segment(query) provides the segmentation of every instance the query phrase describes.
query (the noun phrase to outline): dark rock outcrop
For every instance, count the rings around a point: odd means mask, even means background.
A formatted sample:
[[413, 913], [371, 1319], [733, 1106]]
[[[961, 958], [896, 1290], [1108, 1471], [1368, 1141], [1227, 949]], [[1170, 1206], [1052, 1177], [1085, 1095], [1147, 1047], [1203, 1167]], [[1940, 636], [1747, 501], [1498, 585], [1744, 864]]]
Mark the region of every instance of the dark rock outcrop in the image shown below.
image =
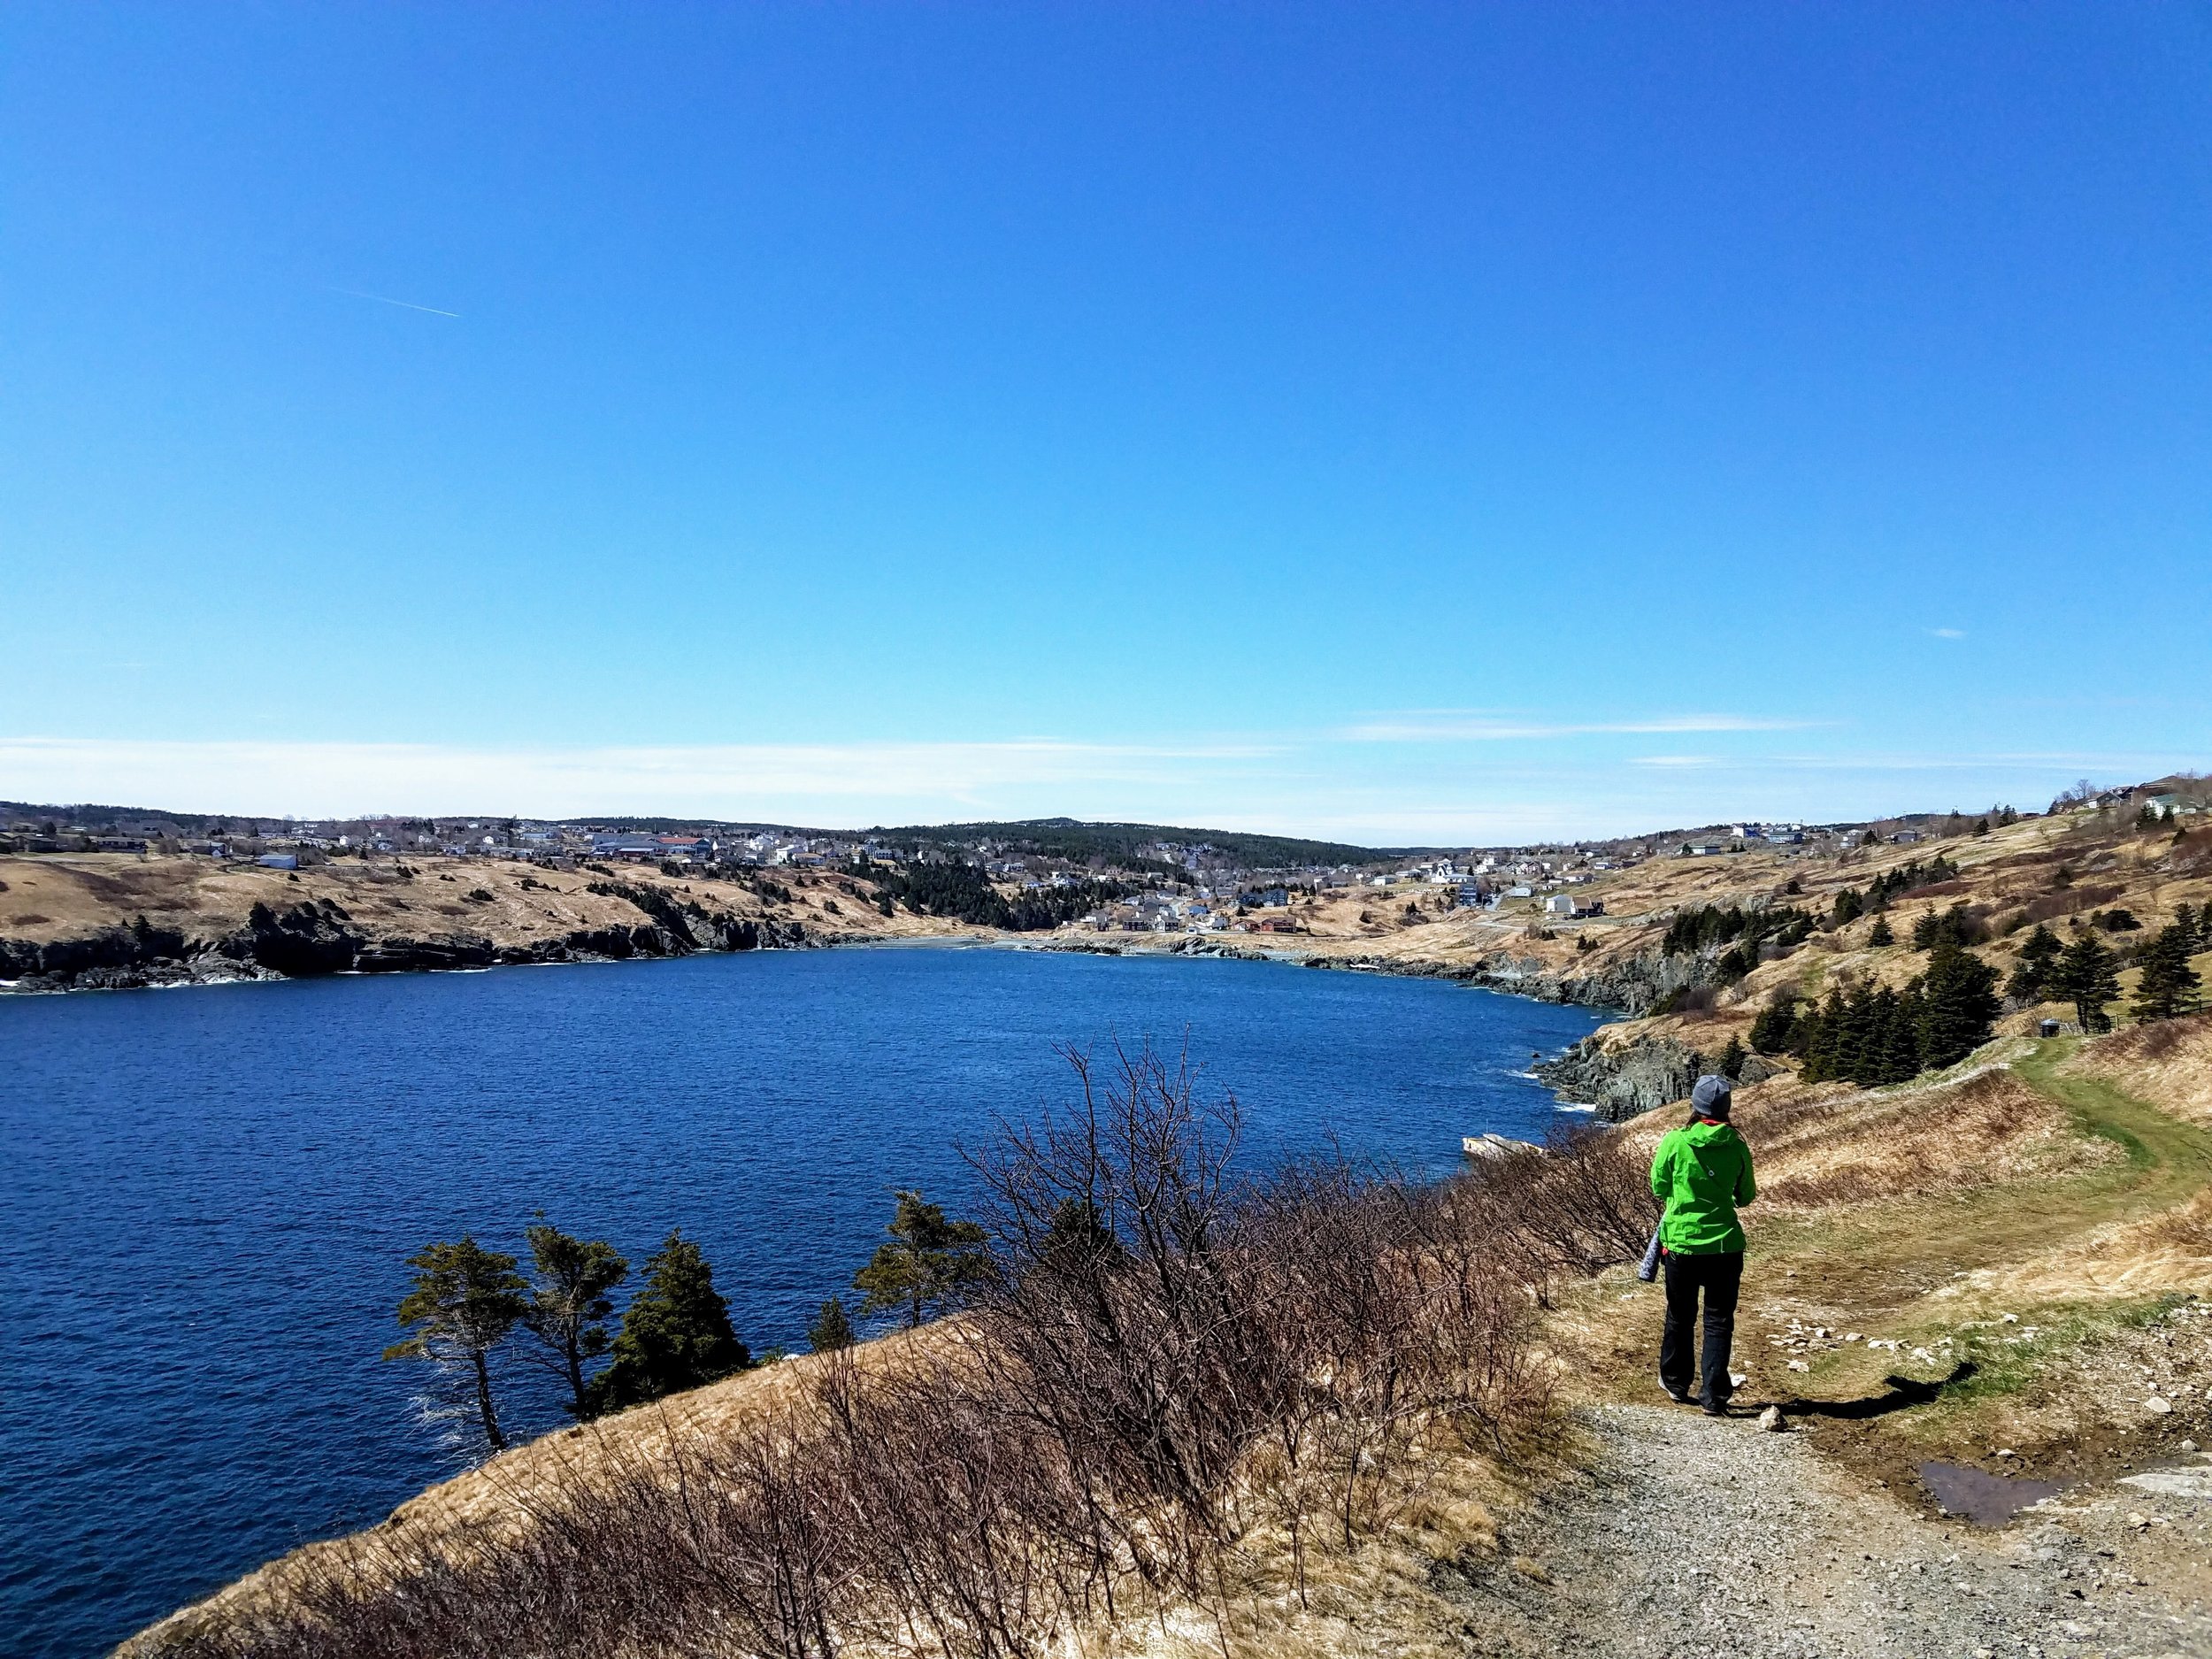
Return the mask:
[[1563, 1100], [1594, 1106], [1601, 1119], [1619, 1122], [1671, 1102], [1686, 1099], [1706, 1064], [1705, 1056], [1672, 1037], [1644, 1036], [1608, 1048], [1594, 1035], [1573, 1045], [1557, 1059], [1535, 1065], [1536, 1076]]
[[1501, 953], [1483, 957], [1470, 966], [1394, 957], [1315, 956], [1306, 959], [1308, 967], [1351, 970], [1417, 977], [1440, 977], [1544, 1001], [1617, 1010], [1628, 1018], [1642, 1017], [1670, 995], [1713, 982], [1713, 965], [1707, 956], [1647, 954], [1625, 959], [1586, 975], [1561, 974], [1532, 956], [1513, 957]]
[[706, 909], [652, 887], [599, 882], [594, 888], [630, 902], [649, 919], [636, 924], [580, 928], [515, 945], [496, 945], [486, 935], [450, 933], [423, 937], [367, 935], [334, 901], [296, 904], [280, 911], [257, 902], [243, 926], [212, 941], [192, 940], [178, 930], [149, 926], [145, 918], [76, 939], [44, 943], [0, 938], [0, 979], [24, 991], [118, 988], [259, 979], [317, 977], [351, 972], [378, 973], [472, 969], [502, 964], [598, 962], [769, 949], [806, 948], [818, 942], [799, 922], [759, 921]]
[[223, 939], [215, 949], [219, 955], [238, 961], [251, 961], [287, 978], [317, 977], [349, 970], [365, 940], [349, 925], [334, 903], [327, 910], [303, 902], [279, 913], [258, 901], [250, 909], [247, 927]]
[[501, 957], [489, 938], [457, 934], [421, 940], [396, 936], [361, 946], [352, 963], [354, 971], [367, 973], [440, 971], [490, 966]]

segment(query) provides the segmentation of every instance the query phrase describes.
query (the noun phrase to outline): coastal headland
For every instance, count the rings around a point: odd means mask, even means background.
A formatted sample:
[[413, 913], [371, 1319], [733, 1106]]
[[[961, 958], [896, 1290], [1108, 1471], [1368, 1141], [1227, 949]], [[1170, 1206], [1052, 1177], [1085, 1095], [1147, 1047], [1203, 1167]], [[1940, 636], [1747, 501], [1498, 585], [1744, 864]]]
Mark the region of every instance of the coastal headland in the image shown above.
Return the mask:
[[[365, 1651], [403, 1636], [437, 1652], [620, 1557], [634, 1563], [540, 1632], [552, 1652], [709, 1652], [680, 1632], [744, 1629], [729, 1651], [1178, 1654], [1429, 1653], [2212, 1652], [2212, 1015], [2193, 1011], [2212, 934], [2212, 821], [2149, 785], [2021, 813], [1614, 848], [1383, 856], [1315, 879], [1201, 880], [1129, 864], [1086, 871], [1083, 911], [1040, 927], [992, 926], [1048, 879], [1004, 856], [852, 859], [793, 871], [422, 855], [275, 869], [147, 852], [40, 852], [0, 859], [0, 924], [19, 984], [83, 987], [935, 938], [1071, 950], [1271, 956], [1320, 970], [1423, 975], [1619, 1010], [1621, 1018], [1536, 1069], [1609, 1130], [1550, 1151], [1513, 1152], [1405, 1200], [1310, 1176], [1217, 1213], [1248, 1258], [1252, 1302], [1133, 1395], [1205, 1410], [1261, 1349], [1209, 1379], [1220, 1330], [1244, 1331], [1327, 1386], [1243, 1401], [1216, 1463], [1099, 1463], [1091, 1434], [1149, 1433], [1102, 1418], [1070, 1440], [1010, 1441], [1001, 1408], [1090, 1400], [1125, 1361], [1116, 1345], [1064, 1401], [1046, 1375], [1066, 1308], [1035, 1325], [1021, 1299], [1067, 1268], [1051, 1240], [979, 1310], [839, 1352], [793, 1357], [520, 1446], [405, 1504], [374, 1531], [299, 1550], [126, 1644], [129, 1655]], [[1659, 1404], [1649, 1375], [1661, 1299], [1628, 1271], [1644, 1226], [1640, 1170], [1692, 1079], [1718, 1067], [1739, 1079], [1737, 1120], [1760, 1160], [1732, 1417], [1710, 1420]], [[943, 1526], [893, 1537], [833, 1518], [895, 1471]], [[1094, 1290], [1124, 1315], [1167, 1318], [1102, 1246]], [[68, 964], [86, 941], [186, 941], [150, 961]], [[933, 1425], [899, 1471], [868, 1461], [916, 1421]], [[1018, 1508], [1071, 1501], [1096, 1476], [1087, 1522]], [[1201, 1260], [1169, 1241], [1159, 1259], [1182, 1274]], [[1268, 1312], [1291, 1305], [1325, 1317], [1311, 1330]], [[778, 1532], [792, 1514], [820, 1517], [820, 1534]], [[987, 1454], [1025, 1472], [974, 1480]]]

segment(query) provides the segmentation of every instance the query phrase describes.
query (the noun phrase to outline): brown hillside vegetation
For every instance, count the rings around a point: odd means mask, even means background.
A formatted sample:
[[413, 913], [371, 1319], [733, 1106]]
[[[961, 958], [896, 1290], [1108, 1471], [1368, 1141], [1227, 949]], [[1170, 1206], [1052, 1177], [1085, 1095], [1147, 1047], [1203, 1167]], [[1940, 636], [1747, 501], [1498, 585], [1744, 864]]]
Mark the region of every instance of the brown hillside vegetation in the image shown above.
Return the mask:
[[85, 854], [0, 856], [0, 938], [41, 945], [81, 939], [140, 921], [205, 941], [245, 929], [257, 905], [279, 913], [303, 906], [334, 916], [369, 940], [480, 938], [495, 947], [520, 948], [574, 933], [646, 926], [653, 917], [627, 898], [593, 887], [629, 887], [698, 906], [710, 914], [775, 925], [816, 940], [949, 936], [974, 933], [956, 924], [902, 911], [882, 917], [866, 884], [834, 872], [778, 870], [766, 886], [698, 875], [670, 876], [649, 865], [555, 871], [518, 860], [434, 856], [322, 862], [291, 872], [183, 855]]
[[[1792, 1652], [1809, 1617], [1834, 1653], [1893, 1652], [1866, 1637], [1882, 1574], [1936, 1570], [1995, 1599], [1913, 1605], [1899, 1636], [1944, 1652], [2152, 1620], [2170, 1651], [2205, 1651], [2206, 1539], [2187, 1502], [2102, 1484], [2212, 1440], [2212, 1142], [2182, 1079], [2212, 1061], [2212, 1026], [2194, 1019], [2092, 1042], [2001, 1040], [1950, 1074], [1874, 1092], [1777, 1079], [1742, 1091], [1739, 1123], [1758, 1153], [1764, 1197], [1746, 1214], [1753, 1250], [1736, 1349], [1745, 1406], [1782, 1405], [1797, 1455], [1727, 1448], [1750, 1425], [1655, 1417], [1647, 1406], [1659, 1296], [1621, 1267], [1649, 1224], [1643, 1158], [1671, 1113], [1421, 1189], [1324, 1165], [1244, 1188], [1208, 1184], [1212, 1137], [1171, 1074], [1100, 1091], [1118, 1134], [1112, 1179], [1069, 1157], [1087, 1136], [1015, 1140], [992, 1168], [1010, 1271], [970, 1315], [840, 1360], [799, 1360], [523, 1448], [409, 1505], [378, 1531], [303, 1551], [140, 1638], [133, 1654], [227, 1655], [1229, 1654], [1687, 1651], [1719, 1639], [1711, 1607], [1652, 1594], [1652, 1559], [1711, 1531], [1813, 1591], [1730, 1603], [1727, 1652]], [[2064, 1525], [2035, 1562], [1939, 1529], [1916, 1470], [1924, 1459], [2085, 1483], [2045, 1509]], [[1153, 1229], [1125, 1205], [1140, 1169], [1174, 1170], [1183, 1218]], [[1129, 1256], [1050, 1221], [1067, 1195], [1098, 1189]], [[1633, 1502], [1593, 1503], [1591, 1481], [1635, 1492]], [[2163, 1110], [2133, 1090], [2179, 1091]]]
[[1028, 1655], [1134, 1615], [1230, 1617], [1226, 1586], [1256, 1547], [1287, 1558], [1294, 1594], [1310, 1594], [1310, 1563], [1387, 1532], [1450, 1462], [1528, 1440], [1549, 1389], [1526, 1289], [1635, 1252], [1648, 1216], [1640, 1170], [1614, 1140], [1595, 1137], [1434, 1187], [1411, 1187], [1335, 1163], [1290, 1165], [1256, 1183], [1230, 1175], [1236, 1108], [1197, 1104], [1191, 1071], [1142, 1054], [1095, 1081], [1079, 1060], [1085, 1104], [978, 1157], [998, 1245], [998, 1273], [972, 1309], [918, 1340], [779, 1367], [678, 1415], [650, 1408], [507, 1459], [370, 1535], [306, 1550], [141, 1639], [138, 1651], [198, 1655], [431, 1655], [506, 1650], [561, 1655], [889, 1652]]

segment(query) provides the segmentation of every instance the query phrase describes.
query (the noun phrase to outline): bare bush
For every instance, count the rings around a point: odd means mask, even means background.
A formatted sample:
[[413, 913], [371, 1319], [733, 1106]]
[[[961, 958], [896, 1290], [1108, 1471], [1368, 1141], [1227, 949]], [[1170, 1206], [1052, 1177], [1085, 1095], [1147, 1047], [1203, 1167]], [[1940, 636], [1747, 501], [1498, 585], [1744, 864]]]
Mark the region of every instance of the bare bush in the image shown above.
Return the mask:
[[627, 1452], [522, 1494], [525, 1525], [468, 1532], [388, 1527], [295, 1559], [250, 1611], [205, 1615], [165, 1629], [158, 1651], [181, 1659], [419, 1659], [496, 1652], [553, 1659], [688, 1659], [734, 1654], [826, 1659], [849, 1647], [955, 1659], [1042, 1659], [1080, 1627], [1179, 1601], [1223, 1609], [1224, 1561], [1256, 1523], [1278, 1525], [1290, 1539], [1299, 1594], [1310, 1548], [1347, 1548], [1392, 1523], [1440, 1455], [1475, 1442], [1507, 1454], [1547, 1408], [1547, 1379], [1527, 1340], [1537, 1308], [1556, 1279], [1636, 1256], [1652, 1212], [1640, 1167], [1615, 1135], [1574, 1134], [1439, 1184], [1420, 1184], [1333, 1156], [1291, 1163], [1260, 1179], [1239, 1173], [1236, 1102], [1200, 1102], [1190, 1065], [1143, 1048], [1101, 1064], [1071, 1052], [1079, 1102], [972, 1154], [995, 1248], [978, 1304], [892, 1364], [864, 1364], [849, 1349], [811, 1360], [808, 1386], [722, 1440]]

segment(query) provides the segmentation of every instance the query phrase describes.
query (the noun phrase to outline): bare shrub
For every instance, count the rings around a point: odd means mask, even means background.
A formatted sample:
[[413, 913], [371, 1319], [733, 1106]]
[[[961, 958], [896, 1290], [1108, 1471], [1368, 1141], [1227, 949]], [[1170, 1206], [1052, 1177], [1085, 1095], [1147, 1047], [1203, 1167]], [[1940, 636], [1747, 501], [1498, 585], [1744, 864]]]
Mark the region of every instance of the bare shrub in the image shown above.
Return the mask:
[[978, 1304], [891, 1364], [865, 1364], [846, 1349], [810, 1361], [809, 1385], [724, 1438], [626, 1452], [515, 1497], [526, 1524], [472, 1532], [389, 1526], [280, 1565], [275, 1593], [252, 1608], [173, 1623], [157, 1649], [177, 1659], [408, 1659], [495, 1652], [551, 1659], [699, 1659], [732, 1654], [826, 1659], [849, 1647], [955, 1659], [1043, 1659], [1085, 1625], [1183, 1601], [1224, 1612], [1227, 1554], [1256, 1523], [1279, 1525], [1290, 1538], [1299, 1594], [1310, 1548], [1342, 1548], [1394, 1523], [1441, 1455], [1474, 1443], [1509, 1454], [1547, 1409], [1547, 1374], [1530, 1352], [1531, 1324], [1553, 1282], [1639, 1255], [1653, 1216], [1640, 1164], [1617, 1135], [1575, 1133], [1441, 1183], [1420, 1184], [1331, 1154], [1247, 1177], [1235, 1162], [1241, 1122], [1233, 1098], [1201, 1103], [1190, 1064], [1143, 1048], [1100, 1064], [1071, 1052], [1079, 1102], [972, 1153], [995, 1248]]

